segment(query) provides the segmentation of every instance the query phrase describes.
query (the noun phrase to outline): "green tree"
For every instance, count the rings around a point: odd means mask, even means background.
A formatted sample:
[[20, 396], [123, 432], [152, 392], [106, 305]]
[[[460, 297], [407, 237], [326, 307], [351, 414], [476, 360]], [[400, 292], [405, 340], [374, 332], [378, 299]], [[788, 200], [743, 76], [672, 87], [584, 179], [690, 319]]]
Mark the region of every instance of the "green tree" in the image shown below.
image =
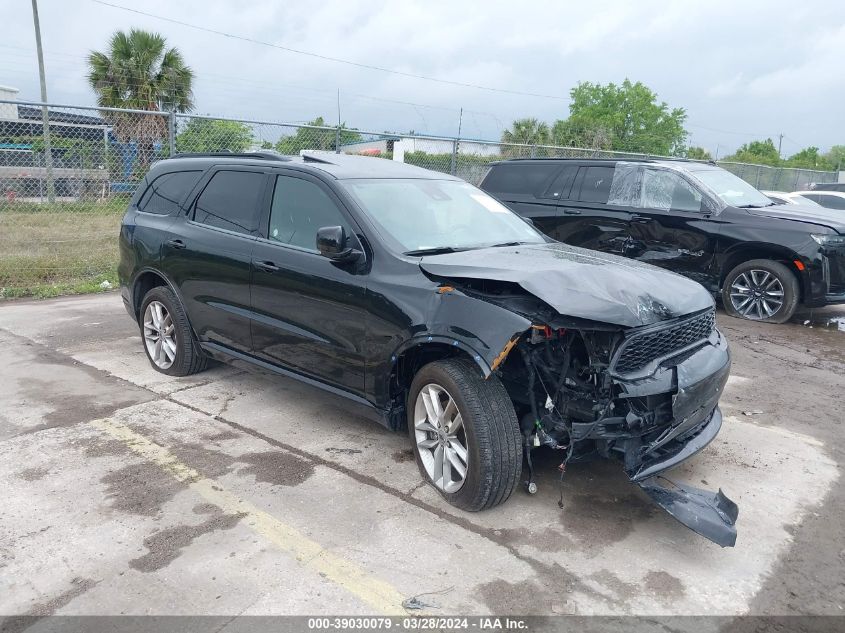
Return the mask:
[[254, 139], [252, 130], [248, 125], [239, 122], [223, 120], [193, 118], [176, 136], [175, 142], [177, 152], [209, 152], [222, 151], [243, 152], [251, 147]]
[[570, 92], [570, 113], [568, 119], [558, 121], [553, 125], [554, 141], [567, 145], [660, 155], [682, 155], [685, 149], [685, 142], [688, 135], [684, 127], [687, 116], [684, 108], [671, 108], [664, 102], [658, 102], [657, 95], [641, 82], [633, 83], [626, 78], [622, 85], [611, 83], [604, 85], [580, 81]]
[[705, 160], [709, 161], [712, 160], [712, 156], [709, 151], [701, 147], [697, 146], [691, 146], [686, 149], [685, 156], [687, 158], [695, 160]]
[[[293, 135], [282, 137], [276, 144], [275, 149], [282, 154], [291, 155], [297, 155], [302, 150], [313, 150], [336, 151], [338, 135], [336, 128], [320, 129], [314, 128], [326, 128], [326, 123], [321, 116], [305, 124], [312, 127], [300, 127]], [[362, 141], [362, 137], [357, 131], [347, 129], [345, 123], [342, 123], [339, 138], [341, 146]]]
[[781, 163], [778, 151], [771, 138], [763, 140], [754, 141], [744, 144], [733, 154], [724, 157], [722, 160], [730, 162], [739, 162], [777, 166]]
[[814, 146], [810, 146], [789, 157], [784, 163], [785, 166], [809, 169], [830, 171], [835, 167], [827, 157], [819, 153], [819, 148]]
[[833, 169], [845, 170], [845, 145], [834, 145], [825, 155], [825, 156], [831, 165]]
[[525, 118], [516, 120], [512, 123], [511, 128], [503, 132], [501, 138], [501, 143], [513, 144], [540, 145], [545, 144], [549, 144], [551, 137], [548, 124], [542, 122], [535, 118]]
[[[112, 35], [106, 52], [91, 51], [88, 57], [88, 80], [97, 97], [97, 104], [102, 107], [127, 108], [154, 111], [189, 112], [193, 107], [192, 87], [194, 75], [177, 48], [167, 47], [165, 38], [158, 34], [132, 28], [128, 33], [119, 30]], [[133, 140], [138, 143], [141, 166], [146, 167], [152, 156], [154, 144], [166, 137], [167, 122], [164, 116], [147, 116], [104, 112], [103, 117], [112, 125], [115, 135], [123, 142]]]

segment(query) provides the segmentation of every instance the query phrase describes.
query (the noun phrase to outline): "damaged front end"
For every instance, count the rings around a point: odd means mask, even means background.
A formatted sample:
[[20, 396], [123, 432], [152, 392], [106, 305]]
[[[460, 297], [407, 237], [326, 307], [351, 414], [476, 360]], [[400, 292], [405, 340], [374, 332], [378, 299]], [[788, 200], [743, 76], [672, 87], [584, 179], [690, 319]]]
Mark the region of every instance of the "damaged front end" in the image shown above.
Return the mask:
[[686, 316], [632, 329], [575, 320], [557, 315], [535, 325], [515, 341], [499, 372], [521, 415], [521, 428], [529, 471], [528, 491], [535, 491], [531, 451], [541, 445], [562, 452], [561, 472], [570, 463], [601, 457], [620, 461], [632, 482], [640, 486], [646, 494], [684, 525], [722, 546], [734, 546], [736, 537], [737, 506], [721, 492], [711, 493], [669, 481], [660, 475], [703, 449], [717, 435], [723, 419], [717, 404], [729, 374], [731, 361], [726, 340], [716, 328], [713, 307]]
[[[528, 490], [535, 491], [531, 451], [542, 445], [561, 452], [561, 471], [570, 463], [600, 457], [618, 460], [633, 483], [687, 527], [723, 546], [735, 545], [737, 506], [720, 492], [714, 494], [668, 482], [661, 474], [704, 448], [717, 434], [723, 421], [717, 404], [729, 374], [731, 361], [726, 340], [716, 328], [713, 299], [702, 286], [680, 276], [636, 262], [556, 243], [497, 249], [494, 256], [484, 249], [425, 258], [419, 266], [431, 279], [452, 288], [459, 294], [497, 306], [511, 318], [483, 321], [499, 333], [494, 337], [485, 332], [484, 340], [497, 339], [501, 344], [484, 357], [505, 385], [519, 415], [529, 473]], [[514, 316], [522, 317], [523, 326], [515, 330]]]

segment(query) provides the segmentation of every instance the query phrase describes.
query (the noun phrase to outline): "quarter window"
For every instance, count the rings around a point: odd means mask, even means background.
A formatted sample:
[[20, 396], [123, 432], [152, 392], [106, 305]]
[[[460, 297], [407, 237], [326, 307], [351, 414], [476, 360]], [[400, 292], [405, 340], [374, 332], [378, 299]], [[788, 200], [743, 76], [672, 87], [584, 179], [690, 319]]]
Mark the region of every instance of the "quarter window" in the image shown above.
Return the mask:
[[168, 215], [178, 210], [180, 203], [187, 193], [197, 182], [201, 175], [202, 171], [185, 171], [164, 174], [156, 178], [146, 190], [138, 204], [139, 210], [148, 213], [164, 215]]
[[500, 165], [493, 166], [482, 186], [485, 191], [503, 194], [513, 194], [541, 196], [545, 189], [548, 182], [560, 169], [559, 164], [525, 163], [508, 163]]
[[353, 234], [348, 223], [334, 202], [324, 190], [315, 183], [300, 178], [285, 176], [277, 176], [272, 201], [268, 237], [278, 242], [316, 251], [316, 235], [319, 228], [330, 226], [343, 226], [347, 235]]
[[207, 225], [252, 235], [258, 233], [259, 202], [263, 192], [264, 174], [255, 172], [239, 171], [218, 171], [213, 176], [197, 200], [194, 221]]

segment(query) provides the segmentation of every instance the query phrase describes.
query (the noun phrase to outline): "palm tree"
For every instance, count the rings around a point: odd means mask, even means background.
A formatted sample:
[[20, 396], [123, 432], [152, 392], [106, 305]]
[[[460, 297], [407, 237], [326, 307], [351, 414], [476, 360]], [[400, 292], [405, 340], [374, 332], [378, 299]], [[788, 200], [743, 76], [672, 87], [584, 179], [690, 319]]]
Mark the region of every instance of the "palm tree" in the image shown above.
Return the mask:
[[501, 139], [502, 143], [535, 145], [533, 144], [544, 144], [548, 142], [550, 137], [550, 132], [548, 124], [539, 121], [535, 118], [522, 118], [514, 121], [510, 129], [503, 132]]
[[[156, 33], [133, 29], [128, 32], [118, 31], [113, 34], [107, 52], [92, 51], [88, 57], [89, 72], [88, 79], [97, 96], [98, 105], [103, 107], [137, 109], [141, 110], [186, 112], [193, 109], [192, 85], [194, 73], [186, 64], [179, 50], [175, 47], [167, 48], [165, 38]], [[104, 118], [110, 122], [117, 137], [122, 143], [133, 140], [138, 144], [140, 165], [145, 168], [152, 156], [154, 143], [163, 139], [167, 132], [167, 122], [164, 116], [150, 116], [103, 112]]]
[[[548, 124], [539, 121], [535, 118], [522, 118], [514, 121], [510, 129], [503, 132], [501, 138], [501, 144], [539, 145], [548, 144], [550, 141], [550, 130]], [[502, 153], [507, 156], [517, 156], [525, 154], [525, 148], [509, 147], [502, 147]]]

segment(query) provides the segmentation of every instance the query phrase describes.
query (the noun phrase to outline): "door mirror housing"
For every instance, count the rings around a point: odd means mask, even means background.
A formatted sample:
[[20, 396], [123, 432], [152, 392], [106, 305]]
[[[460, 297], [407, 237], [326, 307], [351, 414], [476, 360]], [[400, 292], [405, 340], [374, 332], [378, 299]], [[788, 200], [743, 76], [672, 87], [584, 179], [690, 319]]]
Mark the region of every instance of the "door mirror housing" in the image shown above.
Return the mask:
[[337, 262], [349, 262], [357, 260], [362, 253], [359, 250], [347, 247], [347, 236], [342, 226], [328, 226], [319, 228], [316, 234], [316, 245], [317, 249], [322, 256]]

